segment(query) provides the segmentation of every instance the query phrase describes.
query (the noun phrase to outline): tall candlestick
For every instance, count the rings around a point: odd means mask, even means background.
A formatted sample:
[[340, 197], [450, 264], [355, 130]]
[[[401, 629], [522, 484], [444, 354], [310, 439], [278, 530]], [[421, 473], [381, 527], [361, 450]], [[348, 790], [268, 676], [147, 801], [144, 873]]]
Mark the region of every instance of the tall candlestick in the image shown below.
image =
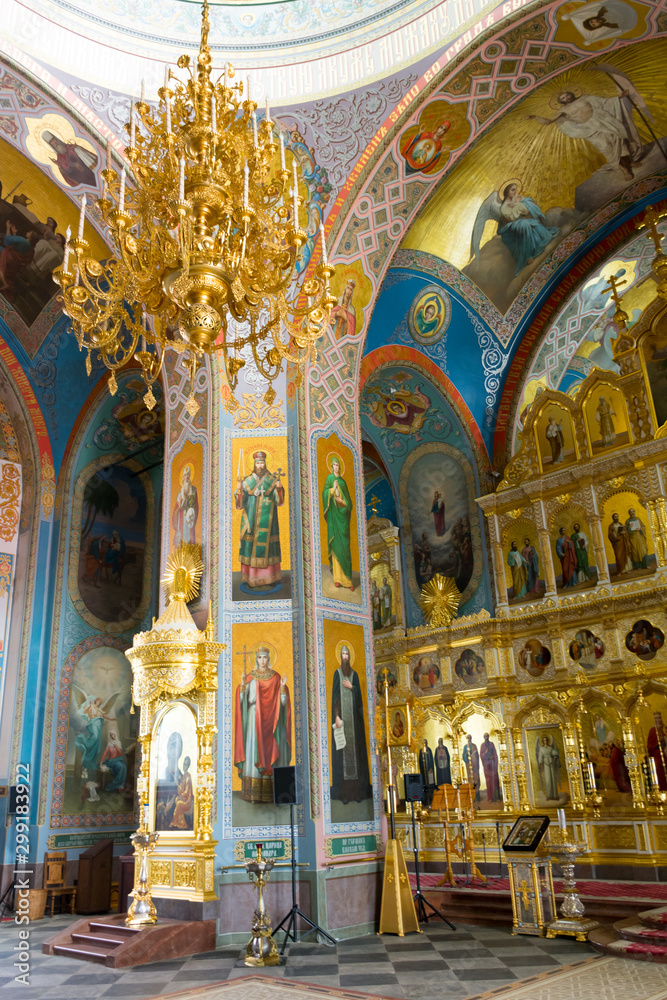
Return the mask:
[[649, 765], [651, 777], [651, 782], [655, 789], [659, 789], [659, 783], [656, 762], [653, 756], [649, 756]]
[[122, 168], [120, 180], [119, 203], [119, 212], [124, 212], [125, 191], [126, 179], [126, 174], [125, 167]]
[[296, 158], [293, 161], [293, 187], [292, 191], [293, 199], [293, 219], [295, 228], [298, 228], [298, 189], [297, 166]]
[[181, 156], [179, 162], [179, 202], [183, 202], [185, 199], [185, 160], [183, 156]]
[[324, 265], [328, 264], [328, 260], [325, 236], [324, 226], [323, 222], [320, 222], [320, 228], [319, 226], [322, 248], [322, 261]]
[[217, 132], [217, 114], [216, 99], [213, 95], [211, 102], [211, 123], [212, 131], [215, 135]]
[[269, 100], [267, 95], [266, 102], [266, 120], [270, 122], [270, 113]]
[[143, 104], [145, 101], [145, 79], [142, 79], [141, 84], [141, 94], [140, 99]]
[[557, 810], [558, 820], [560, 830], [565, 831], [566, 829], [566, 821], [565, 812], [562, 808]]
[[135, 148], [136, 131], [136, 127], [135, 106], [133, 105], [131, 110], [130, 133], [130, 148], [133, 149]]
[[81, 200], [81, 205], [79, 218], [78, 235], [77, 237], [80, 241], [83, 237], [83, 235], [85, 220], [85, 212], [87, 200], [85, 194], [83, 194]]
[[165, 65], [164, 84], [164, 88], [166, 89], [168, 87], [170, 75], [170, 69], [169, 64]]
[[244, 176], [243, 199], [243, 206], [245, 210], [248, 206], [248, 195], [249, 173], [249, 169], [247, 163], [244, 166]]
[[259, 147], [258, 146], [257, 117], [256, 114], [253, 110], [252, 116], [253, 136], [253, 143], [255, 148]]
[[595, 772], [593, 763], [589, 761], [587, 764], [589, 779], [592, 791], [595, 792], [597, 788], [595, 777]]
[[62, 268], [63, 272], [68, 272], [68, 266], [70, 251], [71, 228], [72, 227], [68, 226], [66, 232], [66, 239], [63, 262]]
[[280, 135], [280, 157], [281, 171], [285, 171], [286, 167], [285, 162], [285, 152], [284, 137], [282, 133]]
[[112, 167], [111, 139], [107, 139], [106, 158], [106, 169], [111, 171]]

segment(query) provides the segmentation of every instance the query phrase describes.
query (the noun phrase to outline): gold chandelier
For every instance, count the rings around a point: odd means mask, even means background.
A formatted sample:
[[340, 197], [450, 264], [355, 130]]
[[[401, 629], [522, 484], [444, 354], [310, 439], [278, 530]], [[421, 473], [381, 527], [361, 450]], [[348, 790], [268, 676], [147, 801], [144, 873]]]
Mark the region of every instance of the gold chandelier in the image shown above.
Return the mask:
[[[184, 83], [167, 68], [156, 111], [142, 98], [133, 105], [125, 153], [135, 185], [128, 185], [125, 167], [120, 175], [112, 168], [109, 146], [102, 197], [98, 204], [113, 245], [113, 256], [102, 264], [88, 256], [89, 244], [84, 238], [85, 195], [82, 202], [77, 240], [68, 240], [62, 269], [53, 276], [61, 284], [64, 307], [91, 372], [91, 353], [96, 350], [111, 373], [109, 391], [116, 393], [116, 372], [134, 358], [140, 363], [147, 389], [144, 399], [150, 409], [156, 402], [151, 388], [159, 375], [167, 347], [190, 352], [190, 396], [186, 406], [191, 415], [197, 412], [194, 376], [202, 356], [220, 352], [230, 391], [222, 396], [228, 410], [239, 406], [234, 394], [240, 372], [249, 357], [269, 384], [264, 398], [270, 405], [276, 396], [272, 383], [279, 375], [284, 359], [296, 366], [296, 384], [300, 384], [307, 359], [317, 360], [316, 341], [325, 331], [333, 304], [328, 281], [335, 271], [328, 264], [322, 223], [320, 229], [322, 257], [307, 280], [295, 281], [299, 253], [309, 237], [299, 224], [298, 167], [294, 158], [291, 172], [286, 168], [284, 142], [274, 142], [268, 100], [264, 119], [258, 123], [255, 103], [241, 81], [232, 86], [234, 68], [227, 64], [218, 81], [211, 81], [208, 0], [203, 5], [201, 44], [195, 68], [186, 54], [179, 58], [178, 67], [189, 74]], [[281, 165], [273, 164], [279, 149]]]

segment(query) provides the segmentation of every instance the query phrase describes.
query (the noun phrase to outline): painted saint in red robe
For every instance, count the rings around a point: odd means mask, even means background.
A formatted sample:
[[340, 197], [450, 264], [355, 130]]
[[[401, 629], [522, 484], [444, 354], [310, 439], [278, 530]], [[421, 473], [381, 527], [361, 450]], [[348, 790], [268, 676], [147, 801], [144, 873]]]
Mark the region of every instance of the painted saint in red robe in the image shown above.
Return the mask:
[[249, 674], [244, 671], [235, 698], [234, 743], [234, 763], [242, 783], [241, 798], [249, 802], [273, 802], [273, 766], [288, 766], [291, 760], [291, 707], [286, 675], [281, 676], [271, 668], [269, 647], [260, 646], [255, 650], [256, 666]]
[[654, 712], [654, 726], [650, 729], [647, 740], [647, 753], [654, 759], [658, 780], [660, 790], [667, 791], [667, 775], [666, 771], [667, 753], [667, 735], [665, 730], [661, 712]]

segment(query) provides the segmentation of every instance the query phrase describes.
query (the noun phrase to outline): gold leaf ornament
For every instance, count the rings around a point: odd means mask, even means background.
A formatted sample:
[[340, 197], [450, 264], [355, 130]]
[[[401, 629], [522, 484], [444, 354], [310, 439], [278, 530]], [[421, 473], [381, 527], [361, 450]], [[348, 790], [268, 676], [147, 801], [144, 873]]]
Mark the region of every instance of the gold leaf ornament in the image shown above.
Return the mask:
[[429, 626], [436, 628], [449, 625], [459, 606], [461, 594], [453, 578], [447, 577], [441, 574], [436, 574], [431, 580], [422, 587], [419, 604]]
[[165, 572], [161, 582], [168, 600], [182, 600], [188, 603], [198, 594], [200, 582], [204, 567], [200, 545], [196, 544], [181, 542], [177, 549], [169, 555], [166, 563]]

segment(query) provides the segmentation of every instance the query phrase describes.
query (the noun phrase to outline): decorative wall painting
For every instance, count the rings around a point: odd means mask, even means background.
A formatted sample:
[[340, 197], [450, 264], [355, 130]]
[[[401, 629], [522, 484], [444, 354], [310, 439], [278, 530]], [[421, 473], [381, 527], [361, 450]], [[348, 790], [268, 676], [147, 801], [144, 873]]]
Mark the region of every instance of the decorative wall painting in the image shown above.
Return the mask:
[[470, 124], [467, 119], [465, 104], [452, 105], [444, 101], [433, 101], [426, 106], [420, 114], [418, 123], [405, 130], [400, 141], [400, 151], [405, 161], [406, 174], [422, 173], [430, 176], [442, 169], [449, 159], [450, 150], [458, 149], [470, 136]]
[[591, 631], [588, 629], [581, 629], [575, 635], [568, 648], [570, 658], [579, 666], [588, 669], [594, 669], [598, 660], [604, 656], [605, 647], [603, 641]]
[[441, 674], [437, 653], [427, 653], [416, 658], [416, 662], [410, 666], [412, 673], [411, 679], [412, 684], [420, 695], [430, 694], [440, 686]]
[[602, 524], [610, 576], [625, 578], [648, 573], [654, 571], [656, 565], [653, 545], [650, 533], [648, 514], [636, 495], [628, 491], [618, 491], [605, 502], [602, 519]]
[[535, 436], [542, 471], [547, 472], [558, 467], [564, 467], [576, 461], [577, 457], [571, 413], [558, 403], [551, 402], [546, 404], [533, 424], [533, 432]]
[[[76, 211], [70, 199], [60, 187], [32, 161], [4, 139], [0, 139], [1, 183], [5, 198], [0, 198], [0, 234], [13, 236], [12, 246], [0, 246], [0, 292], [16, 311], [29, 327], [60, 288], [52, 280], [52, 272], [61, 266], [64, 256], [65, 232]], [[109, 255], [104, 242], [90, 224], [85, 232], [93, 258], [100, 259]]]
[[533, 805], [538, 808], [561, 807], [568, 803], [570, 799], [564, 744], [561, 729], [554, 726], [526, 729], [524, 735], [530, 766]]
[[296, 763], [295, 729], [296, 712], [292, 623], [288, 621], [232, 623], [232, 696], [233, 700], [232, 765], [232, 826], [236, 828], [281, 825], [289, 822], [289, 807], [273, 805], [273, 767]]
[[286, 435], [268, 437], [235, 437], [232, 442], [233, 495], [231, 551], [232, 557], [232, 600], [239, 601], [289, 599], [291, 595], [291, 563], [289, 509], [290, 484], [288, 480], [288, 445]]
[[152, 816], [155, 830], [180, 836], [195, 830], [195, 796], [197, 785], [197, 730], [194, 706], [184, 702], [176, 702], [167, 709], [157, 722], [152, 742], [151, 761]]
[[374, 819], [373, 793], [371, 782], [371, 752], [365, 653], [364, 626], [324, 618], [323, 627], [326, 693], [328, 713], [328, 734], [331, 816], [332, 823], [360, 822]]
[[463, 724], [463, 739], [460, 750], [463, 782], [471, 784], [475, 787], [475, 807], [480, 810], [493, 810], [502, 808], [502, 795], [499, 771], [498, 743], [494, 731], [494, 725], [490, 719], [478, 713], [474, 713], [467, 718]]
[[171, 461], [171, 490], [170, 509], [171, 531], [171, 550], [176, 549], [180, 543], [202, 544], [202, 494], [203, 444], [187, 441]]
[[122, 464], [113, 464], [99, 469], [89, 476], [84, 486], [78, 557], [78, 591], [85, 608], [100, 621], [114, 623], [123, 622], [134, 616], [138, 607], [142, 604], [147, 533], [147, 497], [142, 475], [138, 475]]
[[646, 661], [653, 659], [659, 650], [663, 647], [665, 639], [663, 631], [647, 620], [641, 619], [635, 622], [625, 638], [626, 648], [641, 660]]
[[322, 592], [325, 597], [356, 604], [362, 604], [360, 585], [356, 487], [352, 452], [335, 433], [326, 438], [319, 438], [317, 442], [317, 477], [320, 505], [320, 541], [322, 584]]
[[592, 531], [582, 508], [576, 505], [570, 505], [557, 511], [551, 518], [551, 536], [553, 562], [556, 579], [557, 589], [568, 592], [593, 586], [597, 580], [597, 569], [595, 561]]
[[405, 536], [412, 542], [412, 559], [407, 555], [407, 575], [415, 598], [419, 597], [422, 586], [438, 573], [453, 578], [462, 594], [461, 605], [474, 593], [481, 579], [482, 567], [480, 548], [479, 513], [470, 502], [474, 493], [474, 481], [469, 461], [460, 451], [446, 444], [429, 443], [420, 446], [411, 453], [403, 464], [400, 476], [400, 493], [407, 530]]
[[545, 592], [544, 569], [544, 562], [537, 531], [533, 523], [520, 518], [512, 524], [504, 534], [505, 572], [509, 603], [523, 603], [543, 597]]
[[406, 435], [415, 434], [421, 430], [432, 404], [430, 397], [422, 390], [421, 385], [404, 384], [397, 387], [387, 385], [385, 381], [368, 381], [363, 390], [363, 401], [368, 407], [368, 417], [372, 425], [382, 430]]
[[663, 426], [667, 420], [667, 341], [663, 334], [655, 336], [649, 335], [641, 340], [641, 352], [649, 382], [652, 402], [656, 417], [657, 428]]
[[362, 262], [359, 260], [337, 269], [331, 283], [331, 293], [338, 300], [331, 310], [329, 331], [333, 341], [338, 342], [346, 338], [360, 334], [364, 327], [364, 310], [369, 303], [372, 296], [372, 285], [363, 270]]
[[588, 396], [583, 407], [587, 436], [593, 456], [612, 448], [616, 448], [629, 444], [631, 440], [625, 400], [621, 391], [614, 386], [599, 382]]
[[575, 2], [570, 0], [557, 8], [556, 15], [560, 25], [555, 37], [557, 41], [573, 44], [587, 51], [603, 50], [613, 44], [614, 39], [639, 37], [647, 30], [646, 19], [648, 9], [644, 4], [626, 2], [626, 0], [589, 0], [585, 2]]
[[519, 665], [533, 678], [538, 678], [542, 676], [545, 670], [551, 661], [551, 654], [549, 650], [539, 639], [531, 638], [526, 641], [518, 656]]
[[76, 134], [69, 119], [55, 113], [48, 113], [39, 118], [27, 118], [28, 134], [25, 145], [35, 161], [48, 167], [58, 181], [70, 187], [96, 188], [98, 183], [95, 171], [98, 165], [99, 157], [95, 147], [86, 139]]
[[[420, 750], [424, 747], [424, 739], [432, 755], [435, 781], [436, 787], [445, 784], [456, 784], [457, 780], [456, 775], [453, 770], [453, 749], [452, 736], [449, 726], [445, 726], [440, 719], [430, 716], [421, 724], [419, 734], [412, 733]], [[419, 757], [416, 762], [419, 764]], [[428, 764], [428, 754], [426, 762]]]
[[382, 560], [372, 565], [369, 574], [371, 582], [370, 599], [374, 632], [380, 632], [384, 630], [393, 628], [396, 624], [396, 596], [395, 592], [397, 584], [388, 562]]
[[[665, 39], [659, 38], [626, 45], [606, 56], [603, 67], [594, 60], [575, 59], [571, 65], [531, 89], [482, 135], [450, 171], [410, 228], [402, 246], [436, 256], [461, 270], [504, 315], [542, 263], [577, 226], [632, 185], [650, 177], [664, 163], [653, 137], [647, 134], [636, 101], [644, 102], [653, 121], [652, 130], [659, 141], [667, 132], [667, 110], [655, 85], [665, 60]], [[603, 122], [608, 113], [624, 125], [612, 140]], [[467, 68], [449, 86], [470, 86]], [[624, 92], [629, 86], [638, 95], [633, 103]], [[575, 38], [580, 34], [572, 24], [565, 24]], [[582, 131], [581, 120], [590, 123]]]
[[485, 685], [487, 681], [486, 665], [483, 657], [473, 649], [469, 648], [463, 648], [454, 665], [454, 674], [459, 679], [468, 687], [481, 686]]
[[649, 776], [655, 770], [652, 781], [656, 778], [660, 790], [667, 791], [667, 730], [664, 723], [667, 718], [667, 700], [663, 695], [652, 692], [647, 695], [642, 703], [638, 701], [634, 707], [633, 712], [638, 722], [635, 728], [639, 756], [644, 758], [650, 767]]
[[411, 727], [410, 708], [408, 704], [388, 706], [386, 713], [387, 741], [390, 746], [409, 746], [411, 738]]
[[394, 664], [383, 664], [376, 670], [376, 691], [379, 699], [384, 700], [385, 668], [386, 670], [386, 680], [389, 693], [398, 685], [398, 679]]
[[587, 711], [579, 716], [580, 731], [587, 760], [593, 764], [597, 789], [605, 794], [606, 805], [622, 805], [627, 802], [632, 789], [625, 757], [625, 750], [622, 737], [622, 723], [618, 712], [604, 703], [587, 703]]
[[74, 667], [71, 683], [62, 815], [66, 816], [100, 814], [131, 814], [134, 810], [136, 731], [137, 716], [130, 715], [132, 672], [130, 664], [121, 651], [110, 646], [104, 645], [85, 651]]
[[411, 304], [408, 316], [408, 326], [413, 339], [420, 344], [427, 346], [438, 342], [446, 333], [451, 317], [451, 301], [444, 289], [437, 285], [428, 285], [419, 292]]

